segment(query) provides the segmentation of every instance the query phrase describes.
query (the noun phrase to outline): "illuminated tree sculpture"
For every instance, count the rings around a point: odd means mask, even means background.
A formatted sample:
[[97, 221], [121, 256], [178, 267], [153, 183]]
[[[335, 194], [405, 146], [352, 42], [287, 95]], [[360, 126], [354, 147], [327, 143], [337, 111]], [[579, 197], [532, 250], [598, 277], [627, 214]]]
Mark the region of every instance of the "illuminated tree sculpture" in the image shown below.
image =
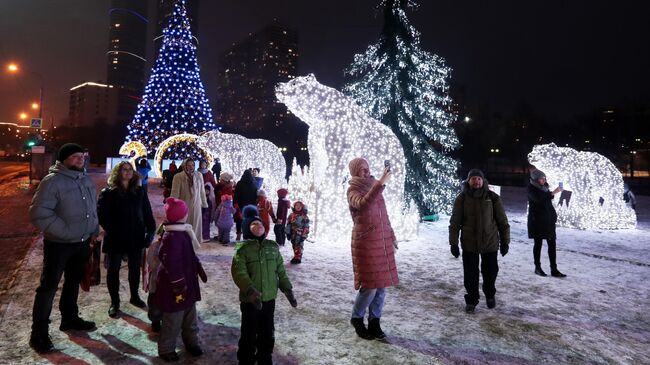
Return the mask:
[[[185, 8], [185, 0], [177, 0], [168, 26], [163, 32], [163, 42], [141, 102], [132, 122], [128, 127], [127, 141], [138, 141], [144, 144], [150, 153], [157, 150], [159, 145], [170, 137], [184, 133], [199, 135], [204, 132], [216, 129], [212, 114], [200, 76], [196, 53]], [[195, 146], [189, 143], [181, 143], [169, 149], [166, 155], [171, 158], [180, 159], [187, 157], [203, 157]]]
[[[348, 164], [353, 158], [364, 157], [369, 161], [371, 173], [378, 178], [384, 170], [384, 160], [391, 160], [393, 176], [383, 192], [392, 225], [399, 240], [415, 238], [417, 231], [419, 218], [414, 209], [406, 212], [404, 204], [404, 152], [399, 141], [389, 128], [371, 117], [351, 98], [334, 89], [319, 83], [312, 74], [306, 77], [299, 77], [276, 86], [276, 95], [279, 101], [285, 104], [290, 111], [309, 126], [308, 145], [310, 163], [308, 177], [311, 181], [304, 188], [314, 187], [314, 193], [310, 195], [310, 218], [314, 221], [309, 231], [317, 238], [340, 238], [349, 239], [352, 226], [346, 195], [349, 176]], [[298, 169], [293, 171], [290, 181], [301, 180], [301, 171]]]
[[407, 201], [414, 200], [417, 204], [421, 214], [440, 213], [450, 213], [455, 198], [459, 190], [459, 180], [457, 176], [458, 162], [447, 154], [460, 145], [452, 125], [455, 118], [449, 109], [451, 100], [448, 94], [448, 81], [451, 70], [439, 56], [424, 51], [420, 46], [419, 33], [409, 22], [406, 15], [407, 7], [416, 7], [414, 0], [384, 0], [380, 3], [384, 8], [384, 27], [380, 39], [369, 47], [364, 53], [355, 55], [353, 64], [346, 70], [352, 81], [344, 88], [344, 92], [352, 97], [374, 118], [389, 126], [399, 139], [405, 151], [406, 163], [406, 179], [405, 192]]
[[597, 153], [591, 152], [582, 152], [566, 147], [558, 147], [552, 143], [544, 145], [536, 145], [528, 156], [529, 162], [546, 174], [551, 190], [558, 186], [559, 182], [563, 182], [563, 188], [571, 192], [570, 196], [565, 193], [554, 200], [558, 216], [557, 225], [581, 229], [615, 229], [636, 228], [636, 215], [633, 209], [626, 206], [623, 196], [624, 189], [622, 175], [610, 160]]

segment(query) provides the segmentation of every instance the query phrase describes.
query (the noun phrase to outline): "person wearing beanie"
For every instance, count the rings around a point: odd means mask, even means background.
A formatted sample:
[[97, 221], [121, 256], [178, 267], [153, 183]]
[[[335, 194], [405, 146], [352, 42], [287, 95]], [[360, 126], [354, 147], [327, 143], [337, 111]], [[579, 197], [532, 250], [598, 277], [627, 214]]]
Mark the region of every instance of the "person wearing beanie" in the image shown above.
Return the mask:
[[486, 298], [486, 304], [489, 309], [495, 308], [496, 304], [495, 296], [496, 292], [495, 284], [498, 271], [497, 255], [499, 251], [503, 257], [508, 253], [510, 240], [510, 227], [500, 197], [488, 189], [488, 183], [480, 169], [472, 169], [468, 174], [468, 178], [463, 182], [461, 191], [455, 199], [449, 225], [449, 239], [451, 254], [457, 259], [461, 254], [458, 244], [459, 240], [459, 233], [462, 232], [461, 238], [462, 258], [464, 272], [465, 300], [465, 311], [472, 314], [479, 301], [479, 272], [483, 278], [483, 292]]
[[[349, 162], [349, 171], [351, 176], [347, 193], [347, 199], [353, 224], [351, 246], [352, 260], [354, 275], [354, 289], [358, 290], [352, 310], [350, 322], [358, 336], [364, 339], [372, 339], [385, 340], [386, 336], [381, 327], [381, 318], [387, 292], [387, 288], [399, 284], [399, 279], [396, 266], [395, 253], [397, 249], [397, 241], [389, 219], [383, 194], [384, 189], [390, 178], [391, 174], [390, 168], [386, 167], [383, 172], [382, 176], [378, 179], [371, 175], [368, 161], [362, 158], [355, 158]], [[364, 323], [364, 318], [368, 311], [368, 329]]]
[[129, 161], [122, 161], [114, 166], [108, 179], [106, 188], [102, 189], [97, 205], [97, 209], [99, 221], [104, 230], [104, 236], [102, 251], [106, 254], [107, 272], [106, 282], [111, 301], [108, 313], [111, 318], [117, 318], [120, 314], [120, 279], [119, 274], [124, 255], [128, 257], [128, 278], [130, 293], [130, 304], [140, 308], [146, 308], [146, 303], [139, 297], [140, 271], [143, 250], [150, 245], [155, 235], [156, 226], [149, 200], [143, 186], [139, 186], [140, 177]]
[[[232, 278], [239, 289], [239, 293], [241, 316], [241, 327], [237, 355], [240, 364], [272, 364], [272, 356], [275, 338], [274, 318], [275, 304], [278, 289], [283, 292], [292, 307], [297, 307], [297, 302], [292, 290], [292, 285], [284, 267], [283, 260], [276, 242], [264, 238], [266, 233], [257, 209], [254, 205], [244, 206], [242, 228], [244, 239], [236, 245], [231, 267]], [[260, 261], [260, 252], [264, 254], [264, 259]], [[256, 262], [260, 265], [250, 265], [249, 262]]]
[[162, 240], [158, 254], [160, 265], [157, 275], [153, 302], [162, 313], [162, 320], [158, 342], [158, 354], [164, 361], [178, 361], [179, 357], [175, 350], [177, 337], [181, 334], [187, 352], [192, 356], [199, 356], [204, 354], [199, 342], [196, 306], [196, 302], [201, 300], [198, 278], [207, 283], [207, 276], [195, 252], [195, 247], [198, 243], [191, 226], [185, 223], [190, 212], [184, 200], [169, 197], [164, 205], [166, 218]]
[[270, 232], [270, 222], [272, 221], [275, 223], [277, 219], [276, 218], [271, 201], [267, 199], [265, 190], [261, 189], [257, 191], [257, 205], [260, 217], [262, 220], [265, 229], [265, 233], [267, 236]]
[[224, 245], [228, 245], [230, 242], [230, 233], [234, 224], [234, 214], [237, 212], [233, 205], [232, 196], [227, 194], [221, 195], [221, 201], [219, 206], [217, 207], [215, 215], [215, 223], [218, 229], [218, 236], [214, 239]]
[[96, 208], [96, 187], [92, 180], [86, 175], [84, 167], [85, 160], [83, 148], [77, 144], [67, 143], [59, 149], [56, 163], [49, 168], [49, 174], [43, 178], [36, 191], [29, 208], [30, 222], [42, 232], [44, 238], [43, 267], [33, 305], [32, 326], [29, 344], [37, 353], [46, 353], [56, 350], [49, 336], [50, 313], [61, 276], [65, 277], [60, 298], [59, 308], [61, 312], [60, 330], [92, 330], [95, 326], [94, 322], [86, 321], [79, 317], [79, 309], [77, 303], [80, 283], [84, 275], [84, 269], [91, 248], [94, 244], [99, 231], [99, 226]]
[[531, 171], [530, 176], [530, 180], [527, 188], [528, 198], [528, 218], [527, 222], [528, 236], [534, 240], [533, 252], [535, 269], [535, 274], [544, 277], [548, 275], [541, 269], [541, 252], [543, 240], [546, 239], [548, 247], [548, 254], [550, 263], [551, 273], [552, 277], [567, 277], [557, 269], [556, 256], [556, 227], [557, 215], [552, 201], [553, 201], [555, 194], [562, 192], [562, 188], [558, 187], [551, 191], [546, 180], [546, 176], [543, 171], [536, 169]]
[[257, 187], [251, 169], [245, 169], [240, 179], [235, 186], [233, 199], [234, 205], [238, 212], [235, 216], [236, 230], [237, 235], [236, 239], [238, 242], [241, 238], [242, 228], [242, 222], [241, 213], [244, 206], [257, 204]]
[[186, 204], [188, 208], [188, 216], [187, 223], [191, 225], [197, 238], [202, 242], [208, 240], [203, 238], [203, 221], [202, 208], [208, 208], [206, 193], [205, 191], [203, 177], [201, 173], [195, 171], [195, 162], [191, 159], [186, 159], [181, 166], [181, 171], [173, 177], [171, 193], [169, 196], [183, 200]]
[[304, 250], [304, 242], [307, 238], [309, 234], [310, 222], [308, 215], [308, 210], [305, 204], [301, 201], [295, 201], [292, 210], [287, 219], [286, 230], [286, 235], [292, 244], [294, 255], [290, 263], [295, 264], [300, 264], [301, 262]]
[[276, 222], [275, 220], [274, 230], [276, 241], [280, 246], [284, 246], [286, 238], [286, 230], [285, 223], [286, 225], [288, 211], [291, 206], [291, 202], [287, 199], [288, 189], [282, 188], [277, 190], [278, 201], [277, 203]]

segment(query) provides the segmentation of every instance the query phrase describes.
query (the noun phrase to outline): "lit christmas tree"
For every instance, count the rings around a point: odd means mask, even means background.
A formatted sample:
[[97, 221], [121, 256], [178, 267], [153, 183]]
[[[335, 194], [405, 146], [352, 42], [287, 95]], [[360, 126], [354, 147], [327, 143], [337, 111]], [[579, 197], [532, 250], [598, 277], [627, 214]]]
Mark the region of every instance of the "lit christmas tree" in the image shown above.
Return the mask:
[[[185, 0], [177, 0], [167, 28], [163, 32], [163, 41], [159, 54], [135, 116], [128, 128], [127, 142], [138, 141], [144, 144], [151, 157], [166, 138], [183, 133], [198, 134], [216, 129], [200, 75], [196, 54], [196, 47], [193, 43], [190, 27], [185, 8]], [[182, 142], [169, 149], [165, 156], [173, 158], [200, 157], [199, 149], [188, 142]]]
[[434, 213], [450, 213], [454, 199], [459, 190], [459, 180], [456, 174], [459, 162], [448, 156], [449, 152], [459, 147], [459, 142], [452, 126], [456, 116], [450, 111], [451, 100], [448, 94], [448, 81], [451, 70], [439, 56], [426, 52], [421, 48], [418, 31], [410, 24], [406, 15], [406, 7], [416, 7], [414, 0], [382, 0], [381, 4], [384, 8], [385, 23], [380, 39], [363, 53], [355, 55], [353, 64], [345, 71], [352, 80], [343, 90], [351, 96], [372, 116], [391, 128], [402, 144], [406, 160], [406, 174], [405, 189], [406, 201], [415, 201], [422, 215]]

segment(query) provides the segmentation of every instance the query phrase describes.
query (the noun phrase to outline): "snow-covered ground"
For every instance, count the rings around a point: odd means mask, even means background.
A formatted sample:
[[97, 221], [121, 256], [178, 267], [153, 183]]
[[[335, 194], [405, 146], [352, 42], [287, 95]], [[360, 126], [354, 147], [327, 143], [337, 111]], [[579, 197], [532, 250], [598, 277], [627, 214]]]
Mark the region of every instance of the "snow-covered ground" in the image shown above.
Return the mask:
[[[509, 255], [499, 258], [500, 271], [497, 281], [497, 307], [489, 311], [482, 300], [474, 314], [464, 314], [462, 263], [450, 255], [447, 240], [447, 219], [421, 225], [419, 240], [401, 242], [397, 257], [401, 285], [389, 289], [382, 324], [389, 337], [389, 344], [357, 338], [349, 322], [354, 295], [349, 242], [346, 237], [306, 244], [303, 263], [298, 266], [286, 264], [300, 306], [292, 309], [284, 297], [278, 297], [276, 309], [276, 342], [274, 360], [278, 364], [650, 364], [650, 286], [646, 283], [650, 273], [650, 197], [639, 196], [639, 225], [637, 230], [589, 232], [558, 228], [558, 267], [569, 276], [565, 280], [533, 275], [532, 243], [526, 236], [525, 195], [520, 188], [503, 188], [503, 197], [512, 229], [512, 241]], [[124, 316], [116, 320], [108, 317], [109, 297], [102, 276], [102, 285], [80, 295], [81, 316], [97, 322], [97, 330], [90, 332], [59, 332], [58, 294], [52, 315], [51, 335], [60, 352], [42, 356], [35, 353], [28, 346], [33, 298], [41, 268], [42, 244], [40, 240], [34, 246], [18, 276], [18, 285], [0, 323], [0, 363], [113, 364], [139, 364], [162, 363], [156, 356], [156, 334], [151, 332], [145, 312], [128, 304], [126, 270], [122, 270], [122, 294]], [[190, 358], [179, 345], [182, 361], [194, 364], [235, 364], [240, 317], [237, 290], [230, 276], [230, 265], [233, 249], [209, 242], [198, 251], [210, 278], [202, 288], [203, 300], [199, 303], [200, 333], [205, 353], [201, 358]], [[162, 207], [159, 189], [152, 186], [149, 194], [159, 216]], [[287, 263], [292, 256], [288, 245], [281, 250]], [[543, 252], [543, 265], [548, 268], [547, 254]]]

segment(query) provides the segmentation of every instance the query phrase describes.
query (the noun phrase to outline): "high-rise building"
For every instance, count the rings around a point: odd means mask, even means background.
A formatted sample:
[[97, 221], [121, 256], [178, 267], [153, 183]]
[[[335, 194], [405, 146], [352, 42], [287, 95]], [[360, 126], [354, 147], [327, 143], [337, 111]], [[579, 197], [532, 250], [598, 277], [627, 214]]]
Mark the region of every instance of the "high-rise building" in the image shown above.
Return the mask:
[[117, 123], [116, 114], [117, 109], [118, 89], [113, 86], [100, 83], [90, 82], [86, 82], [70, 89], [70, 96], [68, 126], [73, 128], [88, 127], [93, 127], [98, 123], [102, 122], [108, 125], [114, 125]]
[[107, 54], [108, 65], [107, 70], [107, 84], [114, 86], [118, 90], [117, 121], [125, 127], [134, 116], [144, 90], [145, 79], [147, 28], [148, 21], [147, 14], [148, 0], [110, 0], [109, 21], [109, 48]]
[[251, 138], [263, 138], [271, 141], [281, 148], [286, 148], [285, 157], [289, 160], [294, 156], [299, 157], [299, 163], [307, 163], [306, 141], [307, 137], [307, 127], [287, 110], [285, 106], [276, 100], [274, 87], [281, 82], [286, 82], [297, 76], [298, 57], [298, 33], [276, 21], [253, 33], [240, 42], [234, 44], [220, 56], [216, 106], [216, 120], [222, 127], [222, 131], [241, 134]]
[[[175, 0], [157, 0], [156, 29], [154, 38], [155, 54], [157, 56], [162, 44], [163, 34], [163, 30], [167, 27], [169, 18], [172, 14]], [[199, 0], [185, 0], [185, 8], [189, 18], [191, 31], [194, 39], [194, 44], [198, 46], [198, 18]]]

